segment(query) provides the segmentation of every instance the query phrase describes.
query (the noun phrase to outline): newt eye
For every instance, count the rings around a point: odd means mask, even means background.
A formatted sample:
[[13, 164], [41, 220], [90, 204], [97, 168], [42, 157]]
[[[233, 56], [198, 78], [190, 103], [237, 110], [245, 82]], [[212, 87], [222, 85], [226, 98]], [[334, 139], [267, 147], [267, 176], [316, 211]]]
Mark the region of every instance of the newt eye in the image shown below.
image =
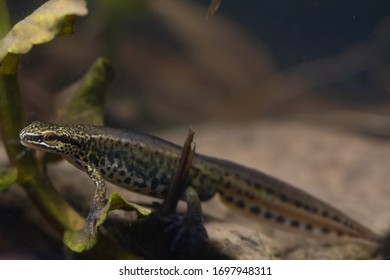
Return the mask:
[[56, 143], [57, 143], [59, 137], [58, 136], [58, 135], [53, 132], [44, 132], [43, 135], [43, 139], [46, 144], [53, 145]]

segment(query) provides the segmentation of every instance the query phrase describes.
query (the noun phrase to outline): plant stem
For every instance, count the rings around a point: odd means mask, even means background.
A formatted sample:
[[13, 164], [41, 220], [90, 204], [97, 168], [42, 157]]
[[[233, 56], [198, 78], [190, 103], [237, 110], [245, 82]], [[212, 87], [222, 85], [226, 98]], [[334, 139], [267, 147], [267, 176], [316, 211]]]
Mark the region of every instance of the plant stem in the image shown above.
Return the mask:
[[[36, 158], [19, 143], [19, 133], [25, 123], [17, 75], [18, 71], [18, 56], [13, 54], [8, 54], [2, 62], [0, 69], [0, 130], [2, 139], [9, 159], [12, 165], [16, 167], [18, 171], [18, 177], [17, 182], [23, 187], [42, 213], [55, 227], [61, 231], [65, 229], [72, 230], [76, 230], [83, 226], [84, 220], [64, 199], [54, 188], [51, 183], [40, 170]], [[0, 37], [4, 37], [9, 30], [10, 26], [8, 10], [5, 0], [0, 0]]]
[[8, 9], [7, 5], [6, 0], [0, 0], [0, 38], [2, 38], [7, 34], [10, 29], [10, 23]]

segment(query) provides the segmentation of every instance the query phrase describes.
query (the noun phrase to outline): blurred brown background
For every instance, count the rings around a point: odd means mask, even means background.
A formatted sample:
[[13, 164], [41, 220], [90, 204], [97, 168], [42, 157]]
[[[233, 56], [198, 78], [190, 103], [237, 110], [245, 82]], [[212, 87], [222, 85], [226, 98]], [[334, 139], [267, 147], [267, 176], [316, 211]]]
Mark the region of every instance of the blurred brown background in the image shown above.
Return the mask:
[[[61, 37], [48, 44], [34, 48], [32, 53], [23, 57], [21, 78], [29, 115], [31, 119], [46, 117], [50, 114], [50, 105], [55, 93], [80, 77], [97, 56], [107, 56], [117, 69], [118, 77], [109, 94], [107, 108], [107, 123], [116, 126], [134, 126], [146, 130], [149, 126], [159, 128], [174, 124], [191, 124], [208, 121], [242, 121], [267, 116], [278, 116], [310, 114], [315, 119], [325, 114], [333, 121], [329, 114], [350, 121], [358, 116], [354, 114], [343, 115], [339, 112], [352, 110], [373, 114], [381, 120], [388, 115], [388, 108], [390, 88], [389, 80], [390, 24], [388, 1], [345, 1], [336, 4], [325, 1], [223, 1], [216, 17], [206, 21], [206, 12], [209, 1], [122, 1], [118, 0], [110, 1], [89, 1], [90, 15], [76, 22], [75, 35]], [[31, 12], [41, 1], [12, 1], [13, 19], [17, 20]]]

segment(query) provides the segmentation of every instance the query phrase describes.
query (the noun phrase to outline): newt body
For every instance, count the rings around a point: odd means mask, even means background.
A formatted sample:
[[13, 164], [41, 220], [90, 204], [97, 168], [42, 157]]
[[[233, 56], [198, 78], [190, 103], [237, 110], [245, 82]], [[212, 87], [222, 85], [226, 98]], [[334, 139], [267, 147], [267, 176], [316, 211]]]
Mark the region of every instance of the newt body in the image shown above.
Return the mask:
[[[48, 124], [40, 122], [34, 122], [21, 131], [20, 135], [21, 143], [28, 147], [62, 155], [68, 161], [88, 174], [96, 185], [95, 201], [100, 208], [105, 198], [105, 180], [131, 191], [163, 199], [167, 194], [175, 174], [177, 163], [181, 153], [181, 147], [159, 138], [126, 130], [113, 129], [88, 125], [70, 125]], [[225, 204], [245, 215], [263, 222], [276, 226], [285, 230], [295, 231], [327, 237], [348, 237], [376, 242], [381, 239], [378, 235], [340, 211], [326, 203], [289, 184], [256, 170], [228, 161], [202, 155], [195, 154], [189, 174], [189, 187], [195, 190], [201, 201], [206, 201], [218, 193]], [[187, 200], [184, 194], [183, 200]]]

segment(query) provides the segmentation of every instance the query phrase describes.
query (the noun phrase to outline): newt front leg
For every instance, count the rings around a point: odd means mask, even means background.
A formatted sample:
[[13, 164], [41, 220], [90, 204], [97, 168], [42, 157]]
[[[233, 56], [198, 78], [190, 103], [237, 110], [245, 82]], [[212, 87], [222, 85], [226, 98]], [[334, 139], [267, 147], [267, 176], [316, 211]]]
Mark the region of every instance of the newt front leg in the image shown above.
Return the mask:
[[98, 170], [91, 165], [86, 165], [86, 171], [89, 176], [94, 183], [96, 188], [89, 214], [88, 214], [84, 228], [91, 236], [95, 237], [97, 231], [96, 224], [101, 215], [103, 209], [105, 205], [106, 199], [106, 193], [107, 187], [105, 182]]

